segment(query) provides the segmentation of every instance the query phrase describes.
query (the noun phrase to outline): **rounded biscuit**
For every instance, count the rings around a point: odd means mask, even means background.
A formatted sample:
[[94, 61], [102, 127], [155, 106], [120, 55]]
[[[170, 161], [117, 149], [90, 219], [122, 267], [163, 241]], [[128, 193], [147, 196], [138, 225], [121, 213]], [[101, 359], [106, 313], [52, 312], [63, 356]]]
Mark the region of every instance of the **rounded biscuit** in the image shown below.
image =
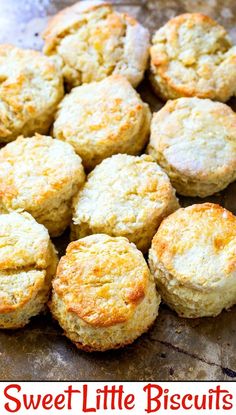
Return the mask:
[[125, 153], [135, 155], [139, 154], [146, 144], [148, 139], [150, 127], [151, 113], [147, 104], [142, 101], [140, 97], [125, 78], [119, 75], [113, 75], [101, 81], [85, 84], [73, 89], [60, 103], [53, 129], [53, 136], [69, 143], [73, 146], [77, 154], [81, 156], [84, 165], [87, 170], [91, 170], [105, 158], [118, 153]]
[[22, 327], [28, 323], [30, 318], [36, 315], [43, 310], [48, 299], [51, 286], [51, 281], [55, 274], [58, 260], [53, 244], [51, 243], [47, 229], [42, 225], [38, 224], [30, 214], [24, 213], [11, 212], [10, 214], [0, 214], [0, 327], [5, 329]]
[[151, 241], [162, 219], [170, 213], [177, 209], [179, 205], [175, 195], [175, 191], [172, 187], [168, 177], [165, 173], [154, 161], [150, 156], [144, 155], [140, 157], [122, 154], [118, 154], [104, 160], [89, 174], [88, 179], [84, 186], [75, 197], [73, 203], [73, 215], [72, 238], [79, 239], [90, 234], [101, 233], [105, 233], [112, 236], [123, 236], [129, 239], [130, 242], [134, 242], [141, 251], [146, 252], [151, 245]]
[[62, 10], [56, 15], [52, 19], [43, 34], [45, 42], [44, 53], [51, 56], [56, 56], [62, 67], [64, 78], [69, 88], [85, 83], [101, 80], [114, 73], [124, 75], [130, 82], [133, 86], [137, 86], [142, 79], [148, 62], [149, 50], [149, 32], [133, 18], [126, 14], [116, 12], [113, 8], [111, 4], [101, 1], [80, 1], [72, 6]]
[[85, 178], [84, 170], [79, 156], [77, 156], [72, 147], [68, 144], [58, 140], [36, 134], [34, 137], [26, 138], [20, 137], [13, 142], [8, 144], [0, 150], [0, 213], [4, 213], [12, 211], [27, 211], [40, 223], [44, 224], [48, 228], [49, 232], [52, 236], [59, 236], [69, 224], [71, 220], [71, 202], [72, 198], [84, 182]]
[[150, 51], [151, 55], [150, 74], [151, 82], [156, 93], [165, 100], [178, 98], [183, 96], [190, 97], [196, 96], [200, 98], [207, 98], [224, 102], [228, 100], [235, 92], [236, 76], [236, 47], [232, 43], [225, 29], [215, 21], [209, 17], [199, 13], [187, 13], [173, 18], [169, 21], [154, 34]]
[[156, 291], [153, 277], [140, 251], [125, 238], [108, 236], [103, 234], [92, 235], [70, 244], [67, 249], [65, 256], [60, 260], [56, 277], [53, 282], [53, 292], [50, 307], [52, 313], [64, 330], [66, 336], [72, 340], [78, 348], [88, 351], [103, 351], [118, 348], [133, 342], [138, 336], [147, 331], [154, 321], [158, 313], [160, 298]]
[[182, 317], [192, 318], [208, 316], [217, 316], [223, 309], [227, 309], [236, 303], [236, 263], [235, 259], [236, 245], [236, 218], [232, 213], [220, 206], [212, 203], [205, 203], [190, 206], [176, 211], [163, 221], [153, 239], [149, 255], [149, 264], [156, 281], [157, 287], [164, 301]]
[[230, 183], [236, 179], [236, 115], [228, 105], [206, 99], [194, 98], [180, 98], [169, 102], [158, 112], [155, 113], [152, 120], [150, 141], [148, 146], [147, 151], [167, 173], [173, 185], [179, 194], [187, 196], [193, 196], [206, 197], [224, 189]]
[[0, 142], [4, 143], [12, 141], [21, 134], [25, 136], [30, 136], [37, 132], [42, 134], [47, 133], [52, 123], [56, 108], [64, 93], [63, 82], [61, 72], [53, 61], [39, 52], [31, 50], [24, 50], [11, 45], [7, 45], [1, 44], [0, 49]]

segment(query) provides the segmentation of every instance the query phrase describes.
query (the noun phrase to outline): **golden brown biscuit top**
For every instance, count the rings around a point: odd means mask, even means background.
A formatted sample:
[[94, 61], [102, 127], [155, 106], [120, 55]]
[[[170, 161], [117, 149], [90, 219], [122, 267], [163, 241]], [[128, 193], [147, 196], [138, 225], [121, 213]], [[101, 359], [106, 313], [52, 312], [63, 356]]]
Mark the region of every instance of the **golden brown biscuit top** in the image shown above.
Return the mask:
[[125, 322], [131, 318], [137, 306], [145, 296], [147, 285], [150, 278], [150, 273], [146, 263], [142, 255], [133, 244], [130, 244], [126, 238], [119, 237], [115, 238], [102, 234], [97, 235], [93, 235], [71, 243], [68, 247], [65, 256], [60, 260], [56, 277], [53, 283], [53, 286], [56, 293], [65, 302], [68, 311], [75, 313], [80, 318], [90, 325], [100, 327], [106, 327]]
[[133, 18], [123, 13], [116, 12], [111, 5], [103, 2], [97, 2], [86, 1], [79, 2], [63, 10], [53, 17], [43, 34], [45, 42], [44, 51], [47, 55], [56, 55], [63, 69], [63, 73], [67, 82], [71, 86], [79, 85], [82, 83], [86, 83], [103, 79], [113, 73], [122, 73], [129, 79], [132, 85], [136, 86], [142, 78], [147, 64], [149, 43], [149, 32]]
[[100, 9], [104, 10], [103, 14], [108, 13], [112, 11], [112, 5], [106, 2], [100, 1], [91, 1], [80, 1], [71, 6], [61, 10], [61, 11], [51, 18], [45, 30], [42, 35], [46, 42], [45, 47], [47, 51], [53, 48], [56, 44], [60, 42], [60, 37], [62, 38], [70, 28], [72, 28], [77, 25], [82, 25], [86, 20], [86, 13], [93, 12]]
[[37, 134], [33, 137], [28, 138], [20, 137], [0, 150], [0, 210], [22, 209], [27, 210], [40, 208], [40, 204], [47, 201], [49, 197], [57, 197], [57, 192], [62, 192], [65, 187], [70, 187], [77, 182], [83, 182], [84, 174], [80, 157], [76, 155], [72, 147], [68, 144], [61, 141], [52, 139], [51, 137], [43, 136]]
[[215, 21], [209, 17], [199, 13], [187, 13], [173, 18], [157, 31], [153, 37], [151, 51], [151, 57], [152, 67], [155, 76], [155, 67], [162, 80], [165, 80], [170, 88], [174, 88], [176, 96], [196, 96], [204, 98], [213, 98], [218, 97], [224, 101], [230, 96], [229, 89], [233, 90], [233, 86], [228, 84], [236, 79], [232, 73], [236, 67], [236, 50], [232, 47], [232, 43], [225, 29]]
[[0, 138], [8, 136], [15, 131], [19, 131], [31, 118], [40, 117], [45, 109], [50, 110], [50, 106], [55, 105], [63, 94], [62, 76], [54, 62], [43, 54], [37, 51], [21, 49], [11, 45], [3, 44], [0, 47], [0, 115], [1, 119], [0, 128]]
[[61, 102], [59, 106], [54, 125], [54, 136], [58, 138], [69, 139], [71, 143], [78, 141], [80, 145], [89, 145], [90, 142], [96, 145], [104, 146], [104, 144], [111, 145], [117, 142], [122, 144], [129, 135], [136, 133], [141, 129], [143, 123], [144, 113], [149, 120], [149, 107], [140, 98], [136, 91], [132, 87], [126, 78], [120, 75], [112, 75], [99, 82], [93, 82], [88, 84], [84, 84], [72, 90]]
[[196, 98], [182, 98], [168, 101], [164, 107], [153, 116], [151, 128], [151, 135], [149, 147], [150, 153], [156, 153], [157, 158], [164, 169], [166, 164], [175, 171], [179, 172], [186, 176], [208, 181], [213, 181], [218, 179], [219, 175], [223, 177], [228, 174], [234, 174], [236, 167], [236, 115], [228, 105], [207, 99], [201, 99]]
[[164, 33], [167, 35], [170, 47], [174, 48], [175, 53], [175, 57], [179, 57], [186, 65], [190, 65], [197, 61], [200, 55], [204, 55], [209, 53], [226, 52], [229, 47], [231, 47], [231, 42], [224, 27], [220, 25], [214, 20], [208, 16], [198, 13], [185, 13], [169, 20], [159, 31], [159, 35], [155, 34], [154, 37], [154, 42], [156, 37], [164, 42]]
[[78, 224], [88, 217], [93, 226], [105, 225], [114, 232], [120, 232], [125, 228], [127, 232], [133, 232], [146, 224], [153, 215], [162, 215], [165, 210], [174, 197], [174, 192], [167, 175], [154, 161], [152, 157], [145, 155], [139, 157], [131, 156], [124, 154], [118, 154], [106, 159], [89, 174], [88, 179], [83, 188], [74, 199], [74, 210], [73, 223]]
[[236, 278], [236, 218], [231, 212], [216, 204], [208, 203], [194, 205], [184, 208], [178, 210], [165, 219], [160, 226], [153, 240], [152, 247], [152, 252], [156, 257], [158, 262], [164, 266], [170, 274], [182, 284], [199, 289], [206, 289], [216, 286], [223, 285], [225, 278]]
[[33, 267], [41, 269], [46, 268], [49, 264], [48, 249], [49, 251], [50, 238], [47, 230], [44, 226], [37, 223], [29, 213], [22, 213], [12, 212], [12, 213], [0, 215], [0, 271], [22, 269]]

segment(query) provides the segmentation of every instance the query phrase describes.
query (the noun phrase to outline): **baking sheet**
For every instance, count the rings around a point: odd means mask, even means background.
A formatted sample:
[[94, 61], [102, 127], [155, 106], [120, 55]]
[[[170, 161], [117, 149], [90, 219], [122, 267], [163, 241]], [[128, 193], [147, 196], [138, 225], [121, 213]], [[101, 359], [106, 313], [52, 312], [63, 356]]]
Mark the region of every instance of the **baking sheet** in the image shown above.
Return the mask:
[[[78, 350], [63, 335], [61, 330], [48, 314], [34, 318], [28, 326], [20, 330], [0, 331], [0, 380], [152, 380], [236, 380], [236, 306], [229, 312], [224, 312], [216, 318], [209, 318], [190, 320], [178, 318], [175, 313], [162, 304], [159, 315], [152, 329], [133, 344], [121, 350], [98, 354], [88, 354]], [[113, 2], [119, 11], [125, 11], [137, 18], [153, 32], [170, 18], [184, 12], [202, 12], [216, 19], [225, 26], [236, 44], [236, 0], [212, 0], [205, 1], [197, 0], [132, 0], [128, 1], [118, 0]], [[11, 43], [23, 47], [41, 49], [42, 43], [39, 35], [45, 26], [49, 16], [64, 7], [73, 4], [73, 0], [0, 0], [0, 43]], [[236, 182], [223, 192], [205, 200], [221, 204], [236, 214]], [[144, 100], [148, 101], [153, 111], [157, 110], [163, 105], [151, 92], [147, 79], [140, 85], [139, 90]], [[69, 240], [68, 233], [54, 241], [62, 255]], [[199, 199], [181, 198], [182, 206], [203, 201]], [[236, 109], [236, 100], [231, 100], [230, 105]]]

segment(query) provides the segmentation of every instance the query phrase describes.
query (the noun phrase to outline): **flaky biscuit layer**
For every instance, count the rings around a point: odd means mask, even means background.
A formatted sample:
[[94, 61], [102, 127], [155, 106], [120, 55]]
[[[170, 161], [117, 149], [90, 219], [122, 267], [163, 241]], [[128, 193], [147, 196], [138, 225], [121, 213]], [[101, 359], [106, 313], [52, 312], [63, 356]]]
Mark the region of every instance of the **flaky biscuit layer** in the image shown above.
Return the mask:
[[30, 214], [12, 212], [11, 214], [0, 214], [0, 328], [16, 328], [21, 327], [28, 323], [30, 318], [43, 310], [49, 296], [51, 285], [51, 281], [56, 272], [57, 260], [56, 250], [50, 240], [47, 229], [42, 225], [38, 224]]
[[133, 18], [123, 13], [119, 13], [114, 10], [111, 4], [100, 1], [85, 1], [76, 3], [72, 6], [64, 9], [53, 17], [43, 34], [45, 42], [44, 51], [47, 55], [57, 57], [58, 61], [61, 65], [64, 77], [69, 88], [85, 83], [101, 80], [112, 74], [120, 74], [126, 77], [133, 86], [137, 86], [142, 79], [146, 68], [149, 54], [149, 32]]
[[152, 40], [151, 53], [150, 79], [156, 93], [161, 96], [164, 100], [173, 99], [184, 96], [189, 97], [196, 96], [200, 98], [208, 98], [224, 102], [235, 94], [236, 74], [236, 47], [232, 43], [225, 29], [209, 17], [199, 13], [187, 13], [173, 18], [155, 33]]

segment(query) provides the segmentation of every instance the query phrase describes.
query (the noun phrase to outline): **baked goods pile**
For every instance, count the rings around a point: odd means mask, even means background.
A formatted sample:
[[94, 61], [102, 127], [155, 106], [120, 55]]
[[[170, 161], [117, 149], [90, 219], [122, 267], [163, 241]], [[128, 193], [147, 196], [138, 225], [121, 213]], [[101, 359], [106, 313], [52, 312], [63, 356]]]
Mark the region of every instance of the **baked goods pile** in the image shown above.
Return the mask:
[[[112, 5], [101, 1], [88, 0], [75, 4], [54, 16], [43, 33], [44, 45], [43, 53], [22, 49], [9, 45], [0, 45], [0, 196], [0, 328], [16, 328], [25, 326], [32, 317], [44, 310], [47, 305], [67, 336], [78, 348], [88, 351], [102, 351], [121, 347], [132, 342], [154, 323], [161, 299], [182, 317], [189, 318], [215, 316], [236, 303], [236, 217], [221, 206], [203, 201], [181, 209], [176, 195], [206, 197], [221, 191], [236, 179], [236, 114], [225, 102], [236, 93], [236, 50], [224, 28], [210, 18], [198, 13], [186, 14], [173, 18], [155, 33], [150, 41], [148, 30], [127, 14], [117, 12]], [[146, 69], [155, 93], [166, 102], [161, 110], [153, 114], [135, 89], [143, 78]], [[60, 261], [50, 237], [59, 237], [69, 225], [71, 229], [71, 241]]]

